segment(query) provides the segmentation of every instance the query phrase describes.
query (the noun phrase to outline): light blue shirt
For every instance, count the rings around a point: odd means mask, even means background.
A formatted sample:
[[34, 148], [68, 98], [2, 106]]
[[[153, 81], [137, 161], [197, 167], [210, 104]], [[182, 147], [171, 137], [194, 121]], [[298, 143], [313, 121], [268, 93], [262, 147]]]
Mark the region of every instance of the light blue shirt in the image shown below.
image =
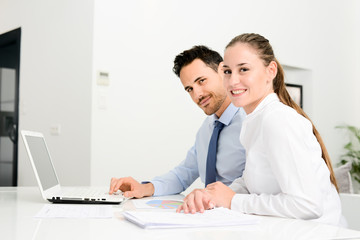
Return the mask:
[[154, 196], [173, 194], [180, 193], [185, 190], [200, 176], [202, 183], [205, 183], [206, 171], [206, 165], [209, 143], [215, 124], [215, 119], [221, 122], [225, 125], [219, 136], [218, 144], [216, 168], [217, 169], [216, 180], [222, 182], [228, 186], [236, 179], [242, 176], [243, 171], [245, 167], [245, 151], [239, 140], [242, 123], [246, 115], [243, 109], [236, 107], [231, 103], [224, 112], [219, 119], [215, 114], [207, 117], [198, 131], [196, 137], [195, 145], [188, 151], [186, 158], [176, 167], [169, 172], [161, 176], [156, 177], [151, 181], [155, 189]]

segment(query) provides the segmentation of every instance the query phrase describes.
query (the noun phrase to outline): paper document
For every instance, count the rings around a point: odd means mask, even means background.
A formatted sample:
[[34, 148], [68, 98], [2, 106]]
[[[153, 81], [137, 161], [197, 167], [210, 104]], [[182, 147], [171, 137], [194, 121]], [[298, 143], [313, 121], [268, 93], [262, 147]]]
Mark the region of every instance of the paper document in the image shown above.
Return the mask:
[[38, 218], [112, 218], [113, 214], [112, 206], [96, 205], [77, 205], [57, 204], [47, 204], [33, 217]]
[[258, 223], [258, 217], [250, 215], [243, 214], [239, 212], [233, 211], [226, 208], [216, 208], [212, 210], [208, 210], [203, 213], [189, 214], [180, 213], [176, 213], [175, 210], [170, 212], [168, 211], [148, 211], [144, 212], [134, 211], [127, 211], [123, 213], [124, 216], [127, 220], [136, 224], [143, 228], [174, 228], [197, 227], [205, 227], [228, 226], [249, 225]]

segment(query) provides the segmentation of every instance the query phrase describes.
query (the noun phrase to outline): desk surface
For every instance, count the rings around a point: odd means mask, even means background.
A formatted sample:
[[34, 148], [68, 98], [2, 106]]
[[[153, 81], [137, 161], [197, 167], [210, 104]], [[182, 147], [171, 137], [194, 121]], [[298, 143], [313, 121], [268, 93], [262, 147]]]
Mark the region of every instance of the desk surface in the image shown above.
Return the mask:
[[35, 219], [33, 217], [47, 202], [42, 199], [39, 191], [36, 187], [0, 187], [0, 239], [62, 239], [104, 239], [108, 240], [113, 239], [152, 239], [177, 240], [194, 239], [199, 240], [204, 239], [208, 240], [215, 239], [249, 239], [253, 240], [260, 239], [287, 239], [356, 239], [360, 239], [360, 231], [356, 231], [317, 223], [311, 221], [307, 221], [270, 217], [262, 217], [258, 225], [230, 227], [202, 228], [174, 229], [163, 229], [149, 230], [140, 228], [124, 219], [121, 213], [124, 210], [135, 210], [131, 200], [126, 202], [123, 206], [113, 205], [114, 217], [110, 219]]

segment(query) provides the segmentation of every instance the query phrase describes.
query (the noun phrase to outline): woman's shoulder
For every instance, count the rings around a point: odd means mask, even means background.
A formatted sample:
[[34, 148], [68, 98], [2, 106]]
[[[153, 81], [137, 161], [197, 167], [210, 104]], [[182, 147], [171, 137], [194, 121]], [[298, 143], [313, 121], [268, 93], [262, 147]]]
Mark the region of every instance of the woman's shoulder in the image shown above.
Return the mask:
[[310, 121], [300, 114], [294, 109], [291, 107], [286, 105], [281, 102], [275, 102], [271, 104], [263, 111], [263, 122], [265, 126], [272, 127], [284, 128], [292, 126], [306, 125], [311, 124]]
[[293, 116], [291, 115], [297, 116], [293, 114], [296, 113], [297, 113], [296, 110], [286, 105], [279, 101], [275, 101], [277, 102], [272, 102], [272, 103], [266, 106], [266, 108], [264, 108], [262, 115], [267, 118], [281, 118], [285, 116]]

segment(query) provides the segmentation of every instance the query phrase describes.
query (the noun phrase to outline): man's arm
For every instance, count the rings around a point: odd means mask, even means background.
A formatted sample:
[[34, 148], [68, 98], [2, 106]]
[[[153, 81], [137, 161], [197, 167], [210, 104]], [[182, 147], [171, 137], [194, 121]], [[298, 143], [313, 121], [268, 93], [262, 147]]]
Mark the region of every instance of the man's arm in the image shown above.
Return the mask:
[[194, 145], [188, 152], [185, 160], [172, 170], [165, 174], [161, 176], [156, 177], [150, 182], [146, 182], [142, 184], [137, 181], [131, 177], [119, 178], [112, 178], [110, 185], [109, 194], [112, 194], [120, 189], [123, 192], [125, 197], [131, 197], [140, 198], [148, 196], [155, 196], [176, 194], [181, 192], [188, 188], [199, 176], [196, 154], [196, 149]]
[[155, 190], [154, 192], [154, 196], [167, 195], [175, 194], [180, 193], [188, 188], [199, 176], [198, 165], [197, 160], [196, 149], [194, 145], [188, 152], [185, 160], [183, 161], [176, 167], [167, 173], [163, 175], [154, 178], [151, 182], [154, 186]]

